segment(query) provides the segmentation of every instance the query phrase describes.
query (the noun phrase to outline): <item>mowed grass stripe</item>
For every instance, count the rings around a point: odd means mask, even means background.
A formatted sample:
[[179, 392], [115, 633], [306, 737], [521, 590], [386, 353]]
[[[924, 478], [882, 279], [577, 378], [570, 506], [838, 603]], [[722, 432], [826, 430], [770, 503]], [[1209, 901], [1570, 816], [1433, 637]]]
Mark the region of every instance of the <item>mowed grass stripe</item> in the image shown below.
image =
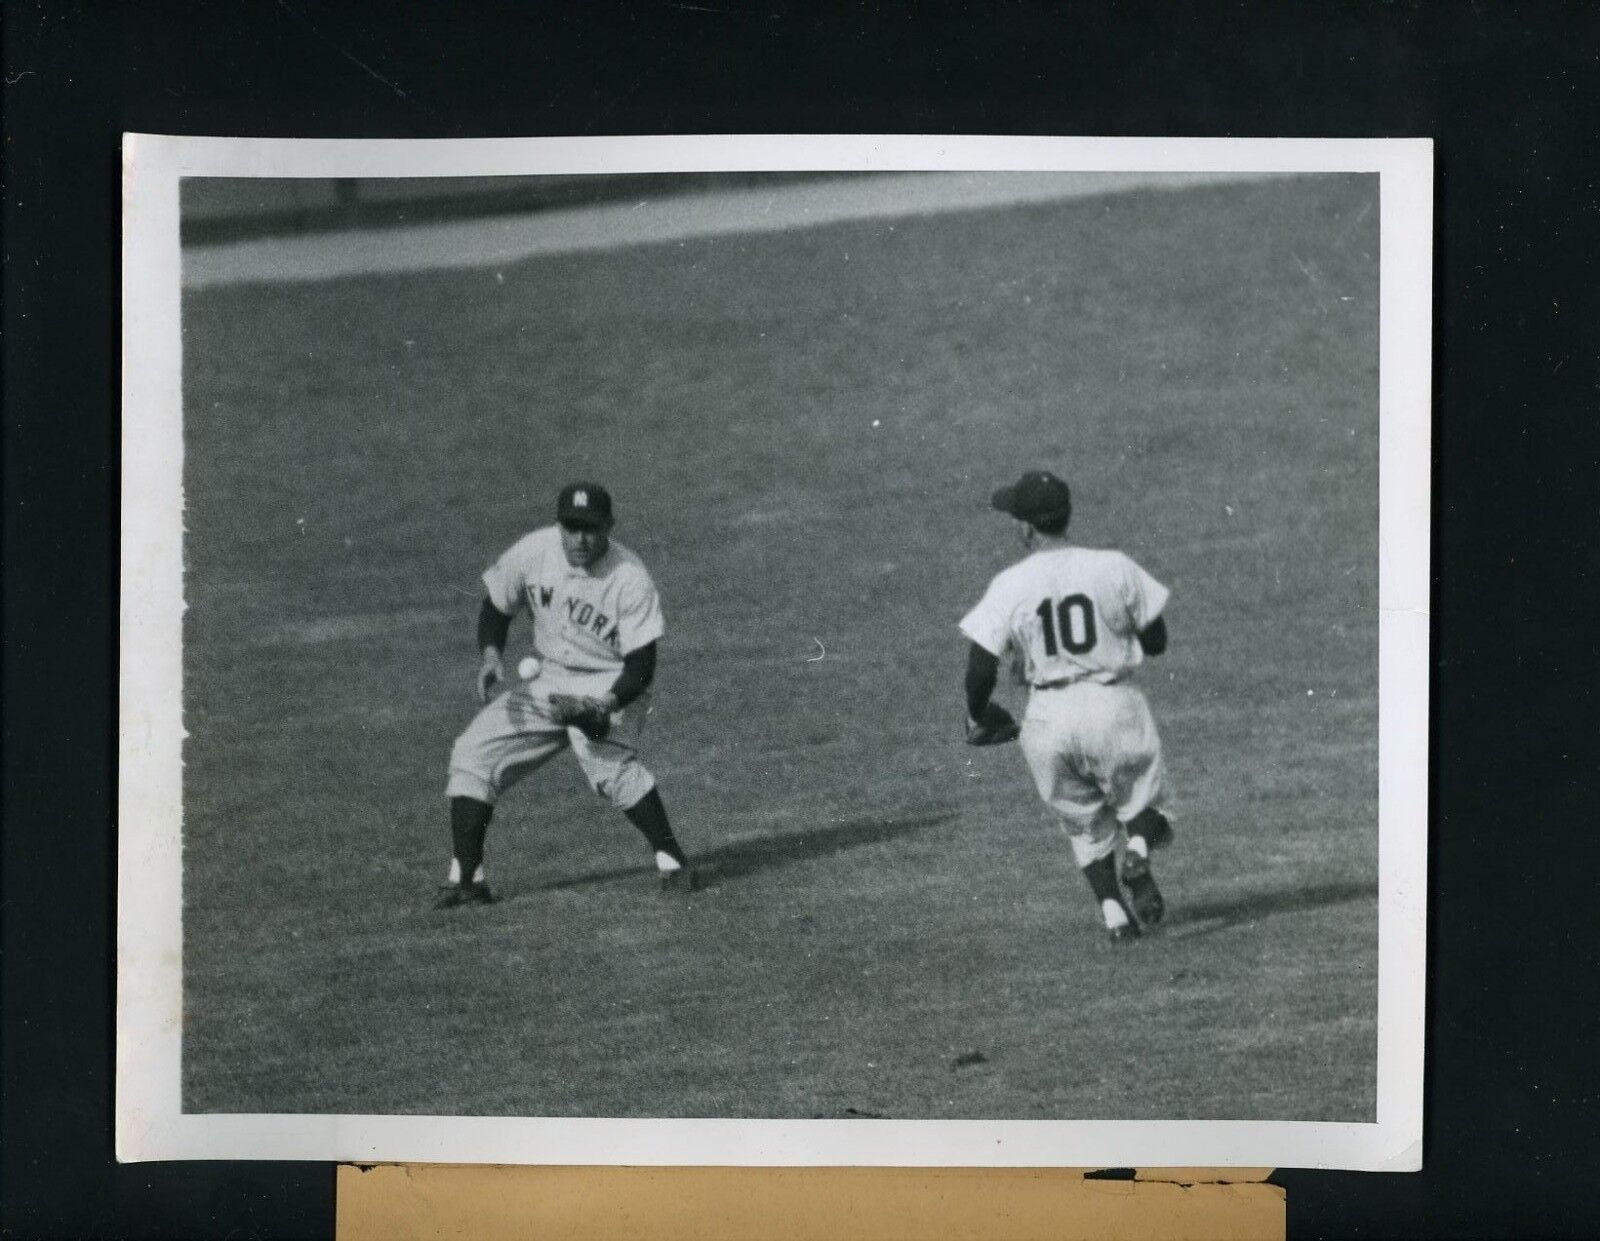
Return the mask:
[[[1376, 184], [1353, 177], [1265, 183], [693, 242], [636, 252], [541, 258], [505, 270], [191, 292], [185, 303], [187, 472], [185, 1105], [194, 1110], [614, 1115], [1372, 1118], [1376, 1011]], [[1180, 841], [1158, 859], [1173, 929], [1123, 954], [1102, 943], [1084, 886], [1011, 750], [973, 752], [959, 743], [960, 614], [1019, 547], [985, 502], [992, 486], [1039, 462], [1073, 479], [1082, 541], [1125, 548], [1173, 588], [1173, 649], [1143, 677], [1167, 740]], [[641, 552], [661, 585], [669, 621], [647, 751], [687, 845], [707, 858], [714, 883], [687, 906], [656, 900], [636, 835], [559, 760], [509, 797], [491, 830], [490, 861], [504, 904], [454, 919], [426, 909], [448, 853], [441, 784], [450, 740], [471, 715], [472, 620], [480, 568], [545, 513], [563, 480], [594, 473], [616, 491], [620, 538]]]

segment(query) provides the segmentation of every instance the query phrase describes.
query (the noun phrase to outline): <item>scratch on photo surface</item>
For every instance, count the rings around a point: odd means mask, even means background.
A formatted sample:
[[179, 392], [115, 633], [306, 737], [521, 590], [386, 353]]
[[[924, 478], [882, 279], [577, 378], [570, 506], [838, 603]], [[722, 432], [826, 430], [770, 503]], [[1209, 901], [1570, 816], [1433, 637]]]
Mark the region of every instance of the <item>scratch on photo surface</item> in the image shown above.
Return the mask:
[[310, 31], [349, 61], [375, 80], [387, 86], [399, 97], [414, 105], [429, 111], [396, 83], [379, 72], [358, 57], [337, 40], [325, 35], [320, 28], [303, 13], [298, 11], [285, 0], [276, 0], [280, 8], [305, 24]]

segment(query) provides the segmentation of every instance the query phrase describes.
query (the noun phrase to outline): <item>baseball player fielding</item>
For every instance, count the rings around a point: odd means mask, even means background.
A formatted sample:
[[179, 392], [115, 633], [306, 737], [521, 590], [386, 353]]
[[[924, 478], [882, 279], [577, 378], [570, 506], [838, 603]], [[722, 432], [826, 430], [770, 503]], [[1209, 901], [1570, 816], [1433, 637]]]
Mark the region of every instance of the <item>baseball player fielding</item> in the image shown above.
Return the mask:
[[[478, 615], [479, 668], [475, 683], [482, 708], [453, 745], [447, 783], [453, 851], [448, 878], [436, 902], [437, 909], [489, 903], [494, 899], [485, 877], [484, 846], [494, 807], [506, 789], [563, 751], [571, 749], [592, 789], [626, 816], [650, 845], [664, 890], [688, 891], [697, 878], [673, 833], [653, 775], [641, 762], [635, 747], [645, 718], [664, 618], [656, 586], [638, 555], [609, 537], [614, 523], [612, 497], [599, 483], [577, 482], [564, 487], [557, 498], [556, 523], [525, 535], [481, 575], [486, 592]], [[520, 612], [529, 615], [537, 654], [518, 664], [519, 681], [497, 696], [504, 676], [503, 653], [512, 621]]]
[[[1142, 661], [1167, 649], [1164, 609], [1170, 592], [1124, 553], [1076, 546], [1065, 536], [1072, 512], [1069, 485], [1048, 471], [1033, 471], [993, 494], [992, 507], [1023, 522], [1027, 557], [997, 575], [959, 626], [970, 642], [965, 687], [968, 713], [967, 741], [980, 746], [1018, 739], [1040, 797], [1061, 822], [1114, 941], [1129, 942], [1162, 919], [1165, 903], [1151, 871], [1150, 852], [1170, 842], [1173, 830], [1162, 810], [1165, 780], [1160, 739], [1146, 699], [1129, 678]], [[1031, 689], [1020, 730], [1005, 710], [991, 701], [1001, 656], [1010, 651]], [[1120, 874], [1115, 860], [1119, 844], [1123, 846]]]

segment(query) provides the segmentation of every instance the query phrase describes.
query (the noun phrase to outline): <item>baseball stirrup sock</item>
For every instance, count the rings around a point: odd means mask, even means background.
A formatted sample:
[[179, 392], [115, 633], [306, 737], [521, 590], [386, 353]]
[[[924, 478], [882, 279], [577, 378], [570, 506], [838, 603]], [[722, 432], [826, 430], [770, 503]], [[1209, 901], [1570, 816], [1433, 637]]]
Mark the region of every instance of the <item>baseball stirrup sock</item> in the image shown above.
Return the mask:
[[674, 836], [664, 806], [657, 789], [653, 788], [640, 801], [624, 812], [629, 821], [641, 832], [655, 852], [664, 853], [682, 865], [687, 864], [687, 858]]
[[1123, 901], [1115, 870], [1115, 854], [1097, 860], [1082, 870], [1100, 907], [1106, 927], [1114, 930], [1128, 924], [1131, 920]]
[[468, 876], [474, 882], [481, 882], [485, 839], [493, 808], [485, 803], [469, 797], [455, 797], [450, 799], [450, 812], [454, 857], [451, 876], [453, 882], [460, 882]]
[[1121, 893], [1116, 876], [1114, 855], [1108, 855], [1084, 867], [1083, 872], [1097, 901], [1103, 904], [1107, 901], [1113, 901], [1121, 905]]

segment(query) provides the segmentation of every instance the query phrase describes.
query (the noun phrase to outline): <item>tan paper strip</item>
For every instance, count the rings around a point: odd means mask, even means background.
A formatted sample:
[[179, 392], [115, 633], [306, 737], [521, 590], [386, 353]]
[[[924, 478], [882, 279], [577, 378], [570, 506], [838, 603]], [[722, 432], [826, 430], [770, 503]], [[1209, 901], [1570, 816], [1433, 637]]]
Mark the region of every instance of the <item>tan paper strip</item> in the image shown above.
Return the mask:
[[1226, 1237], [1236, 1241], [1281, 1241], [1285, 1234], [1285, 1201], [1282, 1189], [1261, 1182], [1271, 1169], [1143, 1169], [1135, 1179], [1086, 1179], [1083, 1170], [474, 1167], [435, 1165], [381, 1165], [366, 1169], [346, 1165], [337, 1170], [337, 1235], [339, 1241], [527, 1237], [606, 1241], [766, 1241], [922, 1241], [925, 1237], [1017, 1241], [1156, 1241]]

